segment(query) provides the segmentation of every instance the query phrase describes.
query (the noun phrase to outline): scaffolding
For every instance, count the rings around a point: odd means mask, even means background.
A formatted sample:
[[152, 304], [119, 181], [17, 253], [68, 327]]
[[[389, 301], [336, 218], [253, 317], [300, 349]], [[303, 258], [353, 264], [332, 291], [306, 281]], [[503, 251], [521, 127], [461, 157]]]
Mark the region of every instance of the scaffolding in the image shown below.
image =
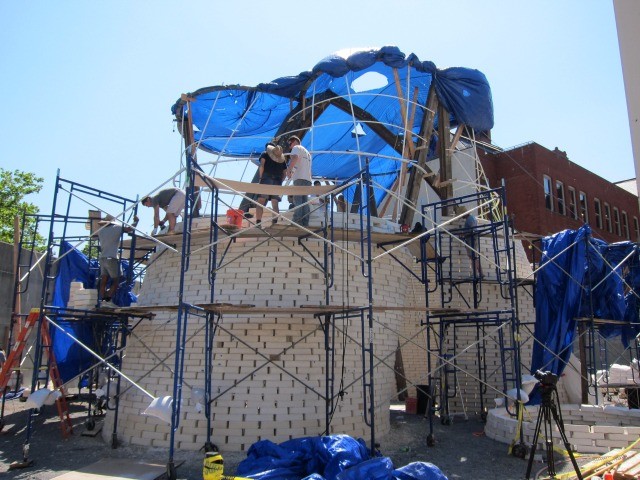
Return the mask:
[[[82, 245], [87, 255], [85, 281], [88, 287], [96, 288], [95, 282], [99, 277], [97, 262], [91, 259], [100, 250], [93, 237], [97, 230], [102, 211], [122, 219], [135, 216], [138, 202], [62, 178], [57, 172], [51, 215], [24, 215], [19, 239], [16, 277], [14, 287], [14, 304], [9, 339], [9, 352], [18, 349], [18, 335], [26, 326], [27, 315], [20, 312], [18, 298], [30, 288], [40, 288], [40, 303], [31, 315], [37, 315], [35, 337], [32, 350], [19, 354], [30, 357], [32, 368], [30, 393], [46, 387], [52, 380], [54, 388], [62, 393], [76, 382], [79, 389], [88, 388], [86, 428], [92, 430], [95, 426], [95, 418], [106, 410], [113, 410], [115, 418], [112, 436], [112, 448], [118, 446], [116, 433], [119, 397], [121, 385], [123, 357], [128, 337], [142, 320], [151, 318], [150, 314], [107, 311], [98, 309], [96, 304], [80, 309], [68, 308], [69, 285], [59, 284], [61, 264], [79, 251]], [[62, 385], [54, 353], [59, 340], [66, 338], [80, 347], [87, 357], [73, 365], [74, 375]], [[120, 258], [126, 266], [121, 285], [132, 285], [143, 270], [141, 266], [152, 250], [137, 249], [135, 235], [125, 249], [122, 237], [120, 243]], [[34, 429], [36, 408], [32, 408], [27, 418], [23, 448], [23, 464], [30, 464], [29, 449]], [[95, 391], [99, 386], [112, 392], [113, 399], [98, 406]], [[44, 270], [42, 285], [31, 285], [30, 272], [39, 266]], [[9, 365], [4, 373], [8, 376], [15, 372], [20, 376], [22, 359], [18, 358], [13, 365]], [[0, 426], [4, 426], [6, 396], [2, 395], [0, 412]], [[38, 245], [38, 233], [42, 230], [47, 230], [46, 245]], [[24, 227], [29, 218], [36, 224], [30, 234]], [[78, 338], [80, 331], [91, 343], [87, 345]], [[45, 252], [34, 262], [40, 247]], [[89, 209], [89, 215], [78, 213], [83, 209]], [[77, 371], [83, 364], [87, 366], [83, 371]], [[28, 336], [28, 331], [21, 336]]]
[[[611, 390], [640, 388], [640, 372], [631, 367], [631, 377], [625, 382], [611, 380], [609, 371], [611, 366], [620, 362], [631, 365], [640, 359], [640, 328], [638, 328], [638, 296], [635, 288], [640, 270], [640, 254], [637, 244], [627, 242], [628, 253], [612, 262], [597, 246], [598, 242], [590, 234], [584, 237], [586, 248], [586, 265], [585, 280], [582, 286], [583, 303], [587, 305], [587, 314], [576, 319], [577, 337], [573, 348], [578, 351], [581, 369], [581, 399], [583, 403], [599, 403], [601, 395], [611, 397]], [[602, 318], [602, 305], [598, 305], [608, 277], [618, 277], [623, 285], [628, 311], [624, 319]], [[618, 346], [613, 344], [609, 337], [617, 339], [618, 335], [611, 336], [615, 332], [624, 337], [626, 345]], [[610, 248], [625, 248], [625, 244], [614, 244]], [[601, 264], [604, 268], [598, 269], [596, 264]], [[635, 307], [635, 315], [630, 313]]]
[[[417, 276], [413, 267], [404, 266], [424, 287], [425, 306], [397, 307], [397, 311], [411, 311], [421, 316], [420, 330], [426, 333], [426, 345], [430, 430], [427, 441], [433, 445], [433, 418], [437, 414], [446, 422], [453, 418], [449, 403], [452, 394], [458, 394], [456, 358], [463, 352], [447, 349], [447, 339], [461, 328], [475, 328], [476, 339], [465, 351], [476, 346], [480, 369], [477, 378], [482, 406], [490, 373], [482, 355], [486, 339], [496, 331], [499, 347], [508, 344], [501, 357], [502, 386], [494, 391], [504, 396], [508, 387], [521, 385], [517, 305], [514, 299], [515, 274], [513, 237], [504, 208], [504, 191], [485, 189], [471, 195], [454, 197], [450, 158], [459, 141], [475, 143], [461, 135], [474, 130], [460, 123], [450, 137], [450, 114], [437, 98], [434, 85], [425, 90], [419, 103], [417, 90], [403, 93], [398, 72], [394, 70], [398, 99], [404, 113], [399, 124], [377, 123], [363, 108], [354, 109], [351, 100], [312, 97], [310, 105], [301, 102], [278, 129], [278, 138], [288, 133], [301, 135], [315, 127], [313, 109], [323, 110], [332, 102], [350, 117], [345, 121], [354, 140], [356, 151], [346, 150], [338, 154], [357, 156], [359, 172], [336, 187], [308, 191], [329, 200], [317, 207], [323, 218], [319, 229], [294, 224], [284, 216], [268, 209], [278, 220], [278, 228], [258, 228], [255, 224], [238, 231], [220, 221], [225, 209], [234, 207], [220, 195], [225, 190], [256, 206], [250, 184], [234, 185], [206, 174], [194, 156], [202, 141], [195, 142], [192, 118], [193, 98], [183, 96], [176, 114], [186, 147], [184, 151], [186, 194], [181, 234], [121, 243], [121, 248], [128, 253], [130, 269], [126, 277], [131, 281], [144, 275], [148, 267], [171, 248], [169, 242], [181, 243], [177, 300], [168, 305], [126, 307], [110, 312], [50, 308], [49, 302], [54, 262], [52, 252], [60, 247], [62, 239], [71, 240], [65, 232], [68, 223], [92, 221], [85, 216], [71, 217], [70, 204], [80, 193], [114, 202], [122, 220], [135, 214], [137, 201], [111, 196], [104, 192], [57, 178], [53, 214], [44, 221], [64, 223], [63, 234], [49, 233], [41, 310], [54, 325], [61, 317], [88, 322], [102, 317], [107, 348], [96, 356], [116, 387], [112, 447], [117, 445], [117, 420], [122, 378], [151, 398], [159, 400], [122, 373], [122, 357], [137, 324], [159, 312], [175, 315], [175, 341], [173, 369], [165, 365], [169, 355], [162, 359], [140, 342], [154, 357], [157, 366], [171, 371], [170, 424], [167, 472], [170, 479], [176, 479], [176, 435], [180, 426], [183, 391], [188, 385], [185, 372], [190, 339], [189, 324], [203, 323], [204, 337], [204, 413], [206, 420], [205, 451], [217, 450], [212, 433], [213, 406], [217, 399], [236, 385], [215, 393], [212, 376], [217, 337], [222, 332], [254, 351], [263, 360], [246, 376], [251, 376], [265, 365], [273, 365], [324, 401], [324, 434], [329, 434], [337, 406], [347, 388], [357, 383], [362, 395], [362, 419], [368, 431], [370, 452], [376, 451], [375, 384], [374, 367], [387, 364], [387, 358], [375, 355], [373, 327], [386, 327], [375, 317], [394, 308], [376, 304], [373, 297], [374, 275], [373, 265], [383, 254], [403, 263], [395, 254], [397, 249], [419, 246]], [[232, 244], [247, 237], [279, 243], [291, 236], [308, 255], [299, 259], [321, 272], [324, 289], [324, 303], [307, 307], [260, 307], [222, 303], [215, 293], [220, 271], [238, 259], [226, 257]], [[223, 315], [312, 315], [324, 339], [324, 392], [287, 370], [222, 324]], [[494, 249], [491, 260], [495, 265], [495, 280], [482, 279], [473, 271], [471, 280], [452, 276], [456, 242], [468, 233], [490, 238]], [[358, 122], [370, 122], [376, 130], [387, 129], [385, 149], [390, 146], [401, 175], [392, 187], [376, 184], [366, 153], [360, 151]], [[338, 252], [354, 259], [366, 284], [366, 297], [361, 304], [332, 303], [330, 292], [341, 287], [334, 283]], [[185, 296], [197, 224], [206, 223], [208, 232], [207, 253], [207, 301], [195, 302]], [[393, 222], [408, 223], [417, 213], [425, 233], [374, 232], [372, 226], [377, 207], [373, 199], [373, 187], [395, 199], [395, 205], [381, 208], [394, 208]], [[488, 221], [468, 232], [450, 227], [450, 220], [440, 221], [440, 213], [473, 202]], [[337, 367], [341, 353], [339, 338], [352, 340], [359, 350], [360, 373], [351, 385], [344, 385]], [[333, 217], [334, 196], [353, 186], [350, 212], [356, 220], [346, 227]], [[483, 289], [490, 281], [497, 284], [510, 306], [506, 309], [482, 311]], [[437, 124], [441, 171], [438, 179], [426, 164], [437, 115], [440, 120]], [[448, 199], [419, 208], [415, 204], [424, 183], [430, 185], [438, 198]], [[471, 286], [471, 296], [460, 309], [450, 305], [453, 295], [462, 296], [463, 286]], [[65, 213], [55, 212], [61, 192], [70, 194]], [[198, 219], [203, 192], [210, 192], [207, 215]], [[417, 108], [423, 115], [418, 133], [412, 131]], [[356, 322], [359, 336], [352, 336], [342, 324]], [[340, 248], [338, 241], [356, 244], [357, 254]], [[298, 187], [274, 187], [280, 195]], [[321, 248], [320, 256], [307, 246], [313, 242]], [[403, 338], [403, 346], [414, 342], [413, 338]], [[430, 297], [439, 290], [439, 299], [435, 303]], [[374, 246], [385, 252], [374, 256]], [[94, 418], [90, 405], [87, 418]]]
[[[212, 390], [212, 359], [214, 339], [218, 329], [223, 329], [220, 322], [223, 312], [233, 312], [233, 307], [220, 308], [216, 303], [215, 290], [216, 275], [224, 260], [226, 251], [218, 252], [222, 235], [229, 246], [234, 234], [218, 222], [220, 206], [225, 204], [220, 195], [222, 189], [230, 189], [228, 182], [220, 181], [206, 175], [191, 156], [187, 153], [187, 169], [188, 187], [185, 204], [185, 219], [183, 223], [178, 314], [176, 330], [176, 350], [174, 372], [173, 399], [181, 398], [184, 378], [187, 325], [191, 315], [204, 315], [207, 326], [205, 336], [205, 390], [204, 395], [207, 430], [204, 451], [218, 450], [211, 438], [211, 405], [215, 400]], [[374, 316], [372, 290], [371, 210], [370, 201], [371, 181], [367, 165], [361, 174], [344, 184], [355, 183], [359, 185], [361, 208], [359, 213], [362, 275], [367, 278], [369, 301], [367, 306], [350, 307], [330, 305], [330, 290], [332, 286], [336, 235], [334, 227], [333, 211], [327, 207], [333, 204], [335, 192], [330, 192], [321, 206], [324, 219], [321, 230], [314, 230], [294, 228], [292, 234], [298, 236], [298, 242], [309, 254], [324, 275], [325, 295], [325, 305], [311, 307], [311, 312], [318, 321], [324, 335], [325, 353], [325, 393], [315, 392], [325, 403], [325, 434], [329, 434], [331, 419], [335, 411], [335, 403], [343, 391], [336, 392], [335, 356], [336, 322], [349, 318], [358, 318], [361, 330], [363, 409], [364, 420], [370, 431], [370, 449], [375, 452], [374, 375], [374, 358], [373, 339], [370, 334], [367, 344], [364, 339], [373, 327]], [[213, 192], [210, 204], [209, 263], [210, 305], [192, 305], [183, 298], [185, 274], [189, 271], [193, 214], [199, 192], [196, 184]], [[171, 423], [167, 471], [170, 479], [177, 479], [175, 459], [175, 435], [180, 423], [180, 402], [173, 401], [172, 406]], [[319, 241], [323, 243], [323, 258], [316, 258], [303, 244], [308, 241]], [[273, 314], [283, 313], [285, 309], [274, 307], [263, 311]], [[268, 234], [269, 239], [278, 241], [274, 235]], [[263, 356], [266, 362], [271, 362], [268, 357]], [[255, 204], [255, 200], [244, 198]]]
[[[436, 253], [432, 259], [422, 255], [422, 281], [425, 289], [426, 311], [422, 324], [427, 329], [427, 378], [426, 393], [428, 400], [426, 411], [430, 424], [427, 445], [434, 445], [433, 422], [434, 414], [438, 414], [443, 425], [451, 424], [456, 413], [452, 411], [450, 401], [459, 396], [466, 419], [464, 392], [459, 383], [458, 357], [475, 345], [476, 372], [464, 372], [477, 381], [481, 415], [486, 418], [487, 405], [485, 397], [489, 386], [497, 393], [513, 397], [508, 392], [515, 390], [515, 400], [519, 401], [522, 383], [520, 343], [520, 322], [518, 312], [515, 241], [506, 209], [505, 186], [498, 189], [486, 189], [477, 193], [430, 203], [422, 207], [423, 218], [428, 219], [436, 225], [442, 225], [441, 217], [455, 211], [454, 220], [459, 221], [473, 212], [482, 217], [480, 222], [466, 222], [461, 226], [454, 224], [436, 229], [432, 236]], [[495, 285], [506, 304], [503, 308], [485, 308], [483, 293], [488, 284]], [[455, 298], [466, 305], [468, 312], [447, 312], [434, 310], [430, 293], [438, 297], [437, 307], [444, 310]], [[486, 358], [487, 343], [493, 339], [499, 350], [499, 363], [490, 371]], [[458, 338], [462, 330], [472, 330], [473, 341], [461, 351]], [[471, 264], [470, 271], [454, 264], [465, 256], [460, 254], [461, 247], [466, 250]], [[480, 262], [492, 265], [493, 274], [485, 273], [480, 269]], [[491, 386], [490, 378], [497, 372], [501, 379], [498, 387]], [[426, 237], [422, 242], [421, 249], [425, 253]], [[481, 242], [491, 245], [488, 249], [481, 248]], [[433, 273], [432, 279], [427, 275], [430, 269]], [[430, 226], [423, 222], [423, 229]]]

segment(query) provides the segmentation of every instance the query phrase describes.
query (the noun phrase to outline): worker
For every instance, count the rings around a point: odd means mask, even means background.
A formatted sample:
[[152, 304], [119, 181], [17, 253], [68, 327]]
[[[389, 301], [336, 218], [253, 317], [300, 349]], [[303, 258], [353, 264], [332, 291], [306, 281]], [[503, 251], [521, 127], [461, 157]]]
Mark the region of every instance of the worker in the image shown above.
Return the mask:
[[[185, 204], [185, 191], [175, 187], [162, 190], [154, 196], [145, 196], [141, 201], [142, 205], [154, 208], [154, 232], [158, 227], [163, 228], [164, 223], [168, 221], [168, 229], [167, 233], [175, 233], [175, 227], [178, 216], [181, 215]], [[159, 209], [162, 208], [166, 213], [163, 219], [160, 221]]]
[[[120, 242], [123, 231], [129, 233], [133, 232], [138, 223], [138, 217], [134, 215], [134, 221], [132, 226], [124, 226], [116, 221], [113, 216], [107, 215], [104, 220], [97, 222], [101, 227], [97, 232], [100, 248], [100, 254], [99, 258], [100, 272], [99, 298], [101, 302], [100, 306], [104, 308], [113, 308], [117, 306], [113, 301], [120, 282], [121, 273], [120, 262], [118, 252]], [[107, 291], [107, 285], [111, 280], [111, 283]]]

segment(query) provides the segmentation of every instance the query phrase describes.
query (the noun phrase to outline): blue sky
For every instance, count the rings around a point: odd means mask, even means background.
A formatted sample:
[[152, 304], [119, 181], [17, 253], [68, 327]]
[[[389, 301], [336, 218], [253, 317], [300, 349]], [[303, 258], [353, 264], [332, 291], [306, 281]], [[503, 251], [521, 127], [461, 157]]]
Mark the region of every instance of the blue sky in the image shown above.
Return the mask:
[[635, 177], [613, 7], [611, 0], [469, 1], [388, 0], [303, 2], [292, 0], [215, 2], [211, 1], [35, 1], [25, 2], [0, 2], [0, 66], [4, 113], [0, 117], [0, 167], [32, 171], [45, 178], [45, 189], [33, 201], [49, 214], [56, 171], [60, 168], [62, 177], [131, 198], [155, 189], [180, 167], [181, 140], [173, 124], [170, 107], [182, 93], [217, 84], [255, 84], [308, 70], [326, 55], [343, 48], [397, 45], [403, 51], [434, 62], [437, 67], [462, 66], [483, 71], [491, 85], [495, 111], [494, 144], [504, 148], [531, 141], [566, 151], [569, 159], [614, 182]]

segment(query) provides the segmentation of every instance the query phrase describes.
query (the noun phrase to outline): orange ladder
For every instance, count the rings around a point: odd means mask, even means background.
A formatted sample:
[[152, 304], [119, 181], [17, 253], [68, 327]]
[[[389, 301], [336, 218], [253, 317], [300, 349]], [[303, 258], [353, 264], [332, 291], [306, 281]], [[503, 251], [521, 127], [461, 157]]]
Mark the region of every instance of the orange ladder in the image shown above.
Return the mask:
[[11, 373], [15, 370], [19, 370], [23, 351], [26, 345], [30, 333], [33, 327], [37, 323], [39, 316], [39, 309], [32, 309], [27, 318], [24, 326], [20, 331], [14, 345], [11, 349], [0, 373], [0, 392], [4, 393], [11, 377]]
[[[61, 423], [60, 425], [63, 437], [66, 438], [73, 433], [71, 421], [62, 380], [60, 376], [52, 346], [48, 322], [45, 315], [41, 324], [41, 348], [46, 349], [48, 362], [49, 375], [53, 383], [54, 389], [60, 390], [61, 396], [56, 400], [56, 404]], [[40, 309], [34, 308], [30, 312], [13, 348], [10, 352], [4, 365], [0, 373], [0, 392], [4, 392], [9, 381], [13, 370], [20, 364], [20, 360], [30, 334], [33, 328], [37, 324], [40, 314]]]
[[54, 390], [59, 390], [61, 395], [56, 401], [57, 410], [61, 421], [60, 426], [63, 437], [66, 438], [73, 433], [72, 424], [68, 410], [68, 406], [62, 380], [58, 369], [49, 332], [49, 324], [45, 315], [41, 325], [41, 344], [43, 349], [47, 349], [49, 368], [49, 375], [53, 383]]

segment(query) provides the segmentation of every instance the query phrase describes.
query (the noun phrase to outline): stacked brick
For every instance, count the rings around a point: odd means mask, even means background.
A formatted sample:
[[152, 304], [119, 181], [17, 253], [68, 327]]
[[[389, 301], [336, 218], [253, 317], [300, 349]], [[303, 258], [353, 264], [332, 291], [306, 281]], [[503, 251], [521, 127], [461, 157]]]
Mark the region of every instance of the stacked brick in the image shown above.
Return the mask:
[[[325, 342], [320, 320], [304, 310], [295, 315], [278, 313], [277, 307], [296, 307], [326, 304], [324, 275], [294, 237], [268, 241], [243, 238], [232, 244], [217, 272], [213, 302], [274, 308], [272, 313], [223, 315], [214, 342], [212, 424], [212, 441], [230, 451], [244, 451], [258, 440], [267, 439], [278, 442], [293, 438], [323, 434], [325, 427]], [[355, 437], [369, 438], [369, 427], [365, 424], [362, 380], [363, 370], [361, 346], [362, 338], [360, 317], [336, 319], [334, 367], [336, 395], [341, 384], [345, 395], [333, 399], [335, 410], [331, 419], [330, 433], [345, 433]], [[152, 321], [140, 323], [128, 343], [124, 372], [157, 397], [172, 395], [176, 322], [176, 311], [159, 312]], [[176, 449], [200, 449], [206, 440], [206, 418], [196, 411], [191, 389], [204, 387], [204, 318], [191, 315], [188, 319], [181, 417], [176, 436]], [[389, 429], [388, 411], [390, 400], [395, 397], [394, 355], [398, 340], [396, 333], [405, 320], [403, 311], [375, 312], [371, 335], [375, 344], [375, 404], [376, 435], [384, 435]], [[141, 415], [152, 399], [132, 387], [122, 396], [117, 435], [126, 443], [164, 447], [168, 445], [170, 426], [154, 417]], [[149, 268], [139, 296], [139, 305], [176, 305], [178, 301], [180, 255], [166, 250]], [[354, 257], [338, 249], [335, 254], [334, 286], [329, 305], [368, 306], [368, 282], [361, 272], [361, 265]], [[373, 262], [374, 305], [404, 307], [409, 275], [390, 257], [386, 256]], [[211, 302], [208, 266], [208, 248], [192, 255], [185, 279], [184, 300], [193, 304]], [[319, 259], [322, 255], [322, 243], [312, 240], [305, 244]], [[359, 243], [338, 243], [340, 247], [359, 255]], [[196, 238], [192, 244], [193, 253], [205, 243]], [[369, 332], [366, 328], [365, 343], [369, 343]]]
[[[640, 410], [630, 410], [623, 407], [584, 405], [565, 405], [561, 406], [562, 415], [564, 422], [565, 433], [571, 446], [580, 453], [604, 453], [612, 449], [625, 447], [637, 439], [640, 435]], [[517, 430], [517, 420], [509, 416], [504, 409], [496, 409], [489, 412], [485, 432], [489, 438], [505, 443], [510, 443], [515, 440], [519, 442], [519, 438], [515, 438]], [[526, 407], [523, 426], [524, 440], [529, 445], [533, 440], [538, 412], [537, 407]], [[553, 444], [562, 447], [563, 443], [554, 421], [553, 428]], [[539, 436], [539, 443], [544, 442], [544, 430]]]
[[[272, 314], [225, 314], [220, 320], [213, 347], [212, 441], [230, 451], [243, 451], [261, 438], [277, 442], [304, 436], [321, 435], [325, 428], [325, 342], [320, 319], [303, 310], [296, 315], [278, 313], [276, 308], [326, 305], [324, 272], [293, 237], [269, 240], [240, 237], [230, 247], [216, 272], [213, 302], [274, 308]], [[420, 325], [425, 313], [408, 310], [376, 311], [372, 336], [376, 358], [374, 362], [376, 437], [383, 437], [389, 430], [388, 405], [397, 398], [395, 351], [400, 344], [409, 396], [416, 396], [415, 385], [427, 383], [425, 328]], [[360, 317], [336, 318], [334, 359], [329, 364], [335, 373], [335, 395], [342, 385], [344, 395], [335, 398], [330, 432], [368, 438], [369, 430], [364, 417], [362, 342]], [[177, 313], [173, 310], [158, 311], [154, 319], [140, 323], [129, 340], [123, 371], [156, 397], [172, 395]], [[204, 388], [204, 318], [192, 315], [188, 318], [184, 381], [180, 422], [175, 436], [177, 449], [199, 450], [206, 440], [206, 418], [196, 410], [191, 389]], [[425, 304], [425, 287], [388, 254], [372, 262], [374, 306], [423, 308]], [[154, 417], [141, 415], [152, 400], [136, 388], [129, 388], [122, 397], [117, 431], [120, 440], [131, 444], [167, 447], [170, 426]], [[335, 267], [329, 305], [368, 306], [368, 283], [361, 271], [359, 242], [342, 242], [335, 251]], [[166, 250], [149, 267], [139, 297], [139, 305], [178, 305], [180, 254]], [[211, 302], [207, 248], [197, 251], [206, 244], [209, 236], [193, 236], [189, 271], [185, 275], [184, 301], [195, 304]], [[459, 394], [451, 400], [451, 411], [480, 412], [476, 348], [471, 348], [457, 358]], [[495, 334], [487, 339], [483, 353], [487, 360], [490, 387], [485, 399], [501, 396], [500, 342]], [[509, 308], [495, 283], [483, 282], [483, 306], [488, 309]], [[455, 334], [458, 353], [476, 341], [476, 328], [462, 328]], [[463, 243], [455, 246], [453, 259], [461, 275], [470, 275], [469, 263]], [[493, 259], [491, 239], [483, 238], [480, 245], [485, 273], [490, 279], [496, 276], [486, 258]], [[394, 251], [397, 258], [418, 273], [414, 248]], [[530, 322], [533, 318], [532, 299], [521, 291], [520, 316]], [[80, 304], [95, 305], [95, 298], [78, 288], [71, 295]], [[304, 244], [318, 258], [322, 258], [323, 244], [312, 239]], [[517, 271], [531, 272], [522, 248], [518, 250]], [[523, 363], [528, 364], [531, 344], [524, 336]], [[439, 306], [440, 291], [430, 293], [430, 306]], [[449, 306], [466, 309], [460, 295]], [[110, 435], [113, 416], [108, 416], [104, 435]], [[369, 342], [369, 331], [365, 333], [365, 344]], [[384, 252], [374, 248], [374, 256]], [[432, 353], [433, 366], [439, 364]]]

